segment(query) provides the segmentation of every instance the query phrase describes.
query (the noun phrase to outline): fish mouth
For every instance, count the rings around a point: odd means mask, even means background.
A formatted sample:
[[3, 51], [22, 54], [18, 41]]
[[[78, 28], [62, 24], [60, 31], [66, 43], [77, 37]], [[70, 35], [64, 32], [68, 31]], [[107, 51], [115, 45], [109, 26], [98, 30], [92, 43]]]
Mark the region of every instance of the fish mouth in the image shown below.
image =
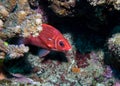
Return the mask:
[[70, 49], [64, 50], [68, 52], [72, 50], [72, 48], [68, 48]]
[[72, 49], [73, 48], [69, 48], [68, 51], [71, 51]]
[[71, 51], [72, 49], [71, 47], [70, 49], [62, 51], [64, 53], [67, 55], [67, 53]]
[[70, 46], [66, 48], [62, 51], [64, 51], [67, 52], [72, 50], [72, 47]]
[[72, 46], [70, 45], [68, 45], [66, 49], [66, 51], [68, 51], [72, 50]]

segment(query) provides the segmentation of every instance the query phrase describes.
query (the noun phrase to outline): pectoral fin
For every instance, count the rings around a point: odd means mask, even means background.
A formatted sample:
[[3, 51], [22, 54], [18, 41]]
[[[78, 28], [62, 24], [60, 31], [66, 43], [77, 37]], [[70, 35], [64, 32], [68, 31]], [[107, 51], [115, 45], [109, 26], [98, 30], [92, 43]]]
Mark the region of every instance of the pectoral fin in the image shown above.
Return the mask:
[[40, 49], [38, 53], [39, 57], [43, 57], [50, 53], [50, 51], [45, 49]]

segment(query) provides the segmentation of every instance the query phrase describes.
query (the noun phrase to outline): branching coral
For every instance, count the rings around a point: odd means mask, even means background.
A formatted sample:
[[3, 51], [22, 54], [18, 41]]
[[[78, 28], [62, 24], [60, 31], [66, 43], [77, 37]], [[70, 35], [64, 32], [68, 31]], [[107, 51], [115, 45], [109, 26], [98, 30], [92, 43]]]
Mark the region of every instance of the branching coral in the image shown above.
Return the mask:
[[[22, 58], [19, 57], [26, 57], [25, 54], [26, 53], [29, 51], [29, 47], [22, 44], [18, 45], [6, 43], [8, 42], [5, 41], [11, 39], [9, 38], [18, 37], [22, 37], [24, 38], [30, 36], [30, 35], [35, 36], [39, 35], [40, 31], [42, 31], [42, 27], [41, 25], [43, 21], [44, 21], [42, 16], [43, 14], [43, 12], [40, 12], [40, 9], [36, 10], [31, 9], [28, 0], [7, 0], [3, 1], [0, 0], [1, 4], [0, 2], [0, 58], [3, 59], [1, 63], [2, 63], [2, 65], [4, 60], [4, 65], [1, 66], [4, 67], [5, 67], [6, 64], [10, 62], [11, 65], [12, 63], [11, 61], [19, 60], [20, 61]], [[7, 71], [8, 72], [13, 73], [14, 69], [17, 70], [20, 68], [17, 66], [14, 66], [12, 70], [13, 70], [12, 72], [6, 68], [5, 72]], [[26, 83], [29, 83], [30, 80], [22, 76], [23, 77], [18, 77], [21, 78], [25, 81], [26, 80], [27, 80]], [[25, 66], [30, 64], [28, 64], [23, 61], [22, 61]], [[16, 77], [15, 79], [16, 81], [17, 76], [12, 74], [9, 74]], [[5, 73], [4, 76], [5, 77], [1, 79], [3, 79], [7, 78]], [[4, 72], [4, 69], [0, 67], [0, 68], [3, 72], [2, 73]], [[17, 65], [19, 64], [19, 62], [18, 61]], [[31, 70], [32, 70], [31, 66], [30, 69]], [[14, 73], [18, 73], [20, 72], [16, 72]], [[0, 74], [0, 78], [2, 77]], [[23, 71], [24, 69], [24, 67], [23, 66]], [[22, 59], [25, 60], [25, 58]], [[14, 68], [17, 67], [17, 69]], [[21, 68], [20, 71], [22, 70]], [[19, 80], [22, 81], [21, 79]], [[15, 63], [14, 65], [16, 65]], [[27, 68], [26, 70], [28, 70]]]
[[[22, 3], [21, 0], [18, 0], [17, 3], [18, 8], [16, 10], [14, 13], [10, 13], [10, 10], [6, 8], [5, 4], [4, 5], [0, 5], [0, 13], [1, 17], [0, 15], [1, 20], [0, 31], [1, 29], [0, 34], [0, 51], [3, 51], [1, 52], [0, 53], [0, 58], [3, 58], [3, 60], [6, 56], [7, 54], [7, 58], [8, 56], [10, 60], [11, 59], [22, 57], [24, 54], [24, 53], [28, 52], [29, 48], [23, 45], [8, 45], [6, 46], [4, 41], [2, 40], [6, 40], [13, 37], [18, 36], [26, 37], [30, 35], [31, 35], [35, 36], [39, 34], [39, 33], [42, 29], [41, 25], [43, 20], [42, 19], [42, 15], [36, 11], [34, 11], [31, 9], [30, 8], [27, 0], [22, 0]], [[11, 2], [12, 0], [9, 1], [13, 4], [15, 4]], [[4, 3], [6, 2], [2, 2]], [[7, 4], [9, 4], [8, 2]], [[10, 6], [12, 6], [11, 4]], [[11, 7], [10, 9], [12, 9]], [[3, 26], [4, 24], [4, 28]]]
[[[9, 63], [12, 59], [13, 61], [17, 59], [17, 60], [21, 60], [20, 56], [21, 57], [24, 57], [25, 52], [26, 54], [29, 50], [29, 47], [22, 44], [18, 45], [6, 43], [8, 42], [5, 41], [10, 39], [8, 38], [17, 37], [26, 37], [31, 36], [29, 35], [36, 36], [40, 34], [38, 33], [42, 30], [42, 26], [41, 25], [43, 21], [42, 14], [39, 12], [30, 8], [30, 6], [28, 0], [0, 0], [0, 63], [2, 66], [0, 65], [0, 80], [3, 74], [4, 77], [2, 79], [8, 78], [5, 76], [7, 75], [2, 73], [4, 72], [10, 72], [9, 76], [10, 75], [12, 75], [16, 77], [15, 80], [17, 77], [23, 79], [24, 81], [27, 80], [29, 80], [25, 82], [28, 83], [31, 81], [24, 77], [23, 76], [19, 77], [15, 75], [11, 74], [12, 72], [6, 69], [6, 70], [3, 69], [4, 68], [6, 63], [2, 63], [4, 62], [7, 60]], [[26, 65], [23, 60], [23, 65]], [[32, 68], [29, 69], [32, 70]], [[22, 58], [24, 59], [26, 58]], [[2, 62], [1, 61], [2, 58]], [[10, 64], [12, 64], [11, 62]], [[9, 59], [11, 60], [8, 60]], [[2, 69], [2, 72], [1, 71]]]
[[7, 54], [8, 53], [10, 58], [17, 58], [25, 55], [23, 54], [27, 52], [28, 52], [29, 48], [25, 46], [22, 44], [20, 45], [9, 45], [8, 48]]
[[4, 63], [3, 65], [4, 59], [7, 59], [5, 58], [9, 57], [9, 59], [13, 59], [18, 58], [24, 56], [24, 53], [28, 52], [29, 48], [23, 45], [24, 44], [18, 45], [9, 45], [9, 44], [5, 42], [0, 39], [0, 80], [8, 78], [7, 77], [5, 72], [6, 72], [10, 75], [8, 71], [4, 70]]
[[[0, 50], [5, 53], [7, 54], [5, 55], [9, 55], [10, 58], [18, 58], [24, 55], [24, 53], [28, 52], [29, 48], [23, 45], [24, 44], [18, 45], [9, 45], [4, 42], [5, 41], [0, 40]], [[1, 53], [2, 57], [4, 54]]]
[[[23, 1], [19, 0], [18, 1], [14, 0], [6, 0], [4, 1], [0, 1], [1, 2], [0, 9], [1, 7], [0, 12], [1, 23], [0, 26], [0, 51], [2, 51], [0, 55], [2, 56], [0, 57], [5, 57], [6, 55], [11, 58], [18, 58], [24, 55], [24, 53], [28, 52], [29, 48], [22, 44], [20, 45], [11, 45], [7, 44], [6, 46], [5, 41], [8, 40], [10, 38], [18, 36], [16, 37], [24, 37], [22, 38], [27, 37], [31, 35], [36, 36], [37, 36], [42, 29], [41, 25], [43, 20], [42, 16], [43, 15], [35, 10], [32, 10], [29, 5], [29, 2], [26, 0], [21, 0]], [[16, 8], [14, 7], [17, 6]], [[15, 12], [12, 12], [13, 11]]]

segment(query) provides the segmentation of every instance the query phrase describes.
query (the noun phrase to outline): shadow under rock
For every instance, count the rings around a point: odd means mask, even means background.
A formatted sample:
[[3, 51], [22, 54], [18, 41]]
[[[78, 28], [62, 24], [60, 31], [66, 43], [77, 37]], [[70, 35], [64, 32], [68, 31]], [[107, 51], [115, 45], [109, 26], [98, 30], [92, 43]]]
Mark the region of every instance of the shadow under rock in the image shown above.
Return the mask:
[[120, 62], [120, 58], [118, 58], [118, 56], [113, 55], [109, 52], [107, 50], [104, 55], [104, 61], [105, 65], [107, 65], [111, 67], [114, 77], [120, 80], [120, 64], [119, 66]]
[[[43, 57], [40, 57], [45, 59], [41, 62], [43, 62], [49, 60], [55, 60], [61, 62], [68, 62], [67, 58], [65, 54], [66, 53], [56, 51], [52, 51], [52, 49], [49, 54]], [[38, 56], [39, 51], [44, 48], [37, 47], [33, 45], [28, 45], [30, 50], [28, 51], [32, 54]]]
[[26, 74], [30, 74], [31, 73], [33, 68], [32, 67], [28, 60], [27, 59], [27, 55], [23, 56], [25, 57], [21, 57], [17, 59], [10, 59], [8, 58], [7, 60], [7, 56], [4, 62], [4, 69], [9, 72], [11, 73], [15, 73]]
[[47, 56], [45, 56], [43, 61], [41, 62], [43, 63], [47, 61], [48, 60], [53, 60], [61, 62], [68, 62], [68, 60], [64, 53], [55, 51], [51, 51]]

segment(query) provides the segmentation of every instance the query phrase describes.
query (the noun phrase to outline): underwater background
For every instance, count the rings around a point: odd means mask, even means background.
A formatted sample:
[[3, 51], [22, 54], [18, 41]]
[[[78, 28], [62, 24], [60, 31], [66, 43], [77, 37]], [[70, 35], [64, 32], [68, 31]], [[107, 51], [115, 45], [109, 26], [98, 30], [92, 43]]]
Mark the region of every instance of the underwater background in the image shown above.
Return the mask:
[[120, 0], [0, 0], [0, 86], [60, 86], [120, 86], [120, 26]]

